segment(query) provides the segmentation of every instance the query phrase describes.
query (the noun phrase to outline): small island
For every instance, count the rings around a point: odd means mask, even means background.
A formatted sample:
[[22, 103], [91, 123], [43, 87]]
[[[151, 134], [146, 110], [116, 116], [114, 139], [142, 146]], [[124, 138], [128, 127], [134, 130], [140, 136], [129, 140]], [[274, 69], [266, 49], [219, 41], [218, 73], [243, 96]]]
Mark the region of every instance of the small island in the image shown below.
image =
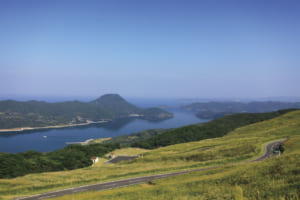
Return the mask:
[[90, 102], [70, 101], [66, 102], [50, 103], [42, 101], [31, 101], [23, 102], [11, 100], [0, 101], [0, 132], [13, 132], [40, 129], [63, 128], [77, 126], [84, 126], [94, 124], [105, 123], [124, 118], [136, 118], [153, 121], [158, 121], [168, 119], [174, 116], [172, 114], [159, 108], [154, 108], [142, 109], [128, 102], [119, 95], [117, 94], [106, 94]]

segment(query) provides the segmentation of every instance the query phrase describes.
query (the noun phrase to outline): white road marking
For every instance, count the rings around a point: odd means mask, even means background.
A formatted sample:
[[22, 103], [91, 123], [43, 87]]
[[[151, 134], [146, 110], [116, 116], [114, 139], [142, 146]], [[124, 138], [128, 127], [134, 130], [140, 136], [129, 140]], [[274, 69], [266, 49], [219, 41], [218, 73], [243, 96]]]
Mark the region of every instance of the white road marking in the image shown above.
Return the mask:
[[145, 182], [147, 181], [133, 181], [128, 183], [132, 184], [136, 184]]
[[87, 189], [78, 189], [80, 190], [76, 190], [72, 191], [72, 193], [81, 192], [89, 190]]
[[37, 199], [44, 199], [54, 197], [56, 197], [56, 195], [51, 195], [47, 196], [44, 196]]
[[130, 180], [129, 182], [131, 183], [135, 182], [139, 182], [143, 180]]
[[104, 184], [102, 185], [98, 185], [104, 187], [110, 186], [114, 186], [118, 184]]

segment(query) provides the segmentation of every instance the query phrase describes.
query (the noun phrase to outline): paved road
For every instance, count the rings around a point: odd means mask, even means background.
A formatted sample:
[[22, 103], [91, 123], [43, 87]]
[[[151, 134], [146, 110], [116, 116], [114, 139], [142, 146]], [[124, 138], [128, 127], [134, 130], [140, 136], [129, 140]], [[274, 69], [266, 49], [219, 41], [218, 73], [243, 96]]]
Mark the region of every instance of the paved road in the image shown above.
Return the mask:
[[256, 159], [249, 161], [247, 162], [252, 162], [257, 161], [264, 160], [270, 157], [274, 156], [273, 151], [276, 149], [278, 149], [279, 145], [283, 143], [283, 142], [287, 140], [279, 140], [281, 141], [276, 141], [269, 143], [265, 146], [265, 151], [263, 155]]
[[[210, 167], [183, 171], [154, 175], [149, 176], [145, 176], [114, 181], [89, 185], [82, 186], [70, 188], [62, 190], [40, 194], [34, 196], [19, 198], [16, 199], [20, 200], [36, 200], [47, 199], [61, 196], [80, 192], [93, 191], [98, 191], [116, 188], [143, 183], [153, 180], [165, 178], [178, 175], [196, 171], [201, 171], [218, 168], [223, 166], [213, 166], [215, 167]], [[252, 162], [263, 160], [264, 160], [274, 155], [273, 150], [277, 148], [284, 140], [280, 140], [282, 141], [277, 141], [268, 143], [265, 147], [265, 151], [263, 155], [258, 158], [253, 160], [247, 161], [246, 162]], [[240, 163], [246, 163], [242, 162]]]

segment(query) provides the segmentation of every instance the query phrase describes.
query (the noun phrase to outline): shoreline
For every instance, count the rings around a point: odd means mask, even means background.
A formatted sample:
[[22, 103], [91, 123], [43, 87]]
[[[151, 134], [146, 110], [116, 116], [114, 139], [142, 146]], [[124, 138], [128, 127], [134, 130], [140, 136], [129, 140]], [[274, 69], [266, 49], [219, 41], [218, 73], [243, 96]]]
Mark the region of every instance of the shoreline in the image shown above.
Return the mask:
[[[55, 125], [40, 127], [20, 127], [16, 128], [0, 129], [0, 134], [3, 133], [17, 132], [30, 131], [48, 129], [54, 129], [65, 128], [81, 126], [85, 126], [93, 124], [100, 124], [107, 123], [113, 121], [112, 119], [108, 119], [110, 120], [92, 121], [88, 120], [84, 123], [74, 124], [69, 124]], [[132, 118], [136, 118], [143, 119], [143, 116], [145, 115], [140, 115], [134, 114], [127, 117]], [[166, 118], [168, 119], [173, 117], [173, 114], [172, 117]], [[145, 120], [147, 120], [146, 118]], [[165, 120], [164, 118], [163, 120]]]
[[92, 122], [90, 121], [85, 123], [73, 124], [56, 125], [41, 127], [22, 127], [18, 128], [4, 129], [0, 129], [0, 133], [15, 132], [29, 131], [33, 130], [48, 129], [55, 129], [64, 128], [80, 126], [86, 126], [92, 124], [100, 124], [110, 122], [107, 120], [104, 120], [100, 121]]
[[[91, 138], [84, 141], [74, 142], [66, 142], [66, 144], [76, 144], [85, 145], [90, 144], [103, 143], [100, 141], [109, 140], [113, 137], [109, 137], [107, 138], [95, 138], [97, 139]], [[98, 142], [95, 142], [96, 141]]]

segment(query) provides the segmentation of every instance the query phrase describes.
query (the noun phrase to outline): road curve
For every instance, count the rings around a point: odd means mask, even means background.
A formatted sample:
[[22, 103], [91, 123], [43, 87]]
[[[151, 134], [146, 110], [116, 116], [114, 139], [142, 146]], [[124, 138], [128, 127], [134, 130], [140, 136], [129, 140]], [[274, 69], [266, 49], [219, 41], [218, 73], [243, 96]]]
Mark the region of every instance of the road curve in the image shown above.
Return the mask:
[[280, 140], [278, 141], [274, 141], [269, 143], [265, 145], [265, 150], [263, 155], [258, 158], [257, 158], [253, 160], [248, 161], [248, 162], [252, 162], [264, 160], [269, 158], [270, 157], [274, 156], [273, 152], [276, 148], [280, 147], [278, 146], [287, 140]]
[[[101, 183], [76, 187], [66, 189], [50, 192], [27, 197], [16, 198], [16, 200], [39, 200], [52, 198], [75, 193], [90, 191], [98, 191], [116, 188], [132, 185], [143, 183], [150, 181], [169, 177], [196, 171], [201, 171], [218, 168], [223, 166], [213, 166], [215, 167], [210, 167], [195, 169], [176, 172], [160, 174], [156, 175], [144, 176], [140, 177], [132, 178]], [[273, 156], [273, 150], [279, 146], [279, 145], [285, 141], [286, 140], [281, 140], [277, 141], [274, 141], [269, 143], [265, 145], [265, 151], [263, 155], [255, 159], [238, 163], [237, 164], [252, 162], [264, 160], [268, 158]]]

